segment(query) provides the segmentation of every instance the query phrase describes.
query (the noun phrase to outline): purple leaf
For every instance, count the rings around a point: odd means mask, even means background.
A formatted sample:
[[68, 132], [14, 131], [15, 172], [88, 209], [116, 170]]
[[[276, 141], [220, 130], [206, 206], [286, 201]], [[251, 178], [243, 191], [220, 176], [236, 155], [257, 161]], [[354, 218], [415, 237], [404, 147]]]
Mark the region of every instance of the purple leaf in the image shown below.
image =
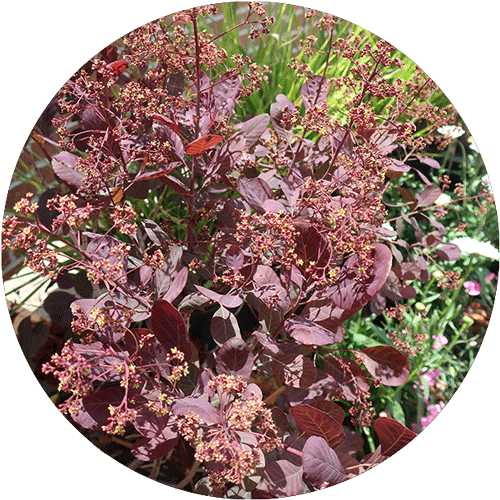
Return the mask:
[[301, 89], [302, 102], [307, 110], [315, 105], [322, 104], [326, 99], [328, 94], [329, 88], [328, 80], [326, 78], [319, 75], [314, 75], [309, 77], [303, 85]]
[[287, 460], [275, 460], [266, 465], [263, 474], [263, 480], [268, 492], [274, 497], [288, 497], [296, 495], [301, 492], [303, 483], [302, 480], [302, 467], [293, 464]]
[[280, 186], [292, 209], [294, 210], [301, 193], [301, 186], [305, 183], [302, 177], [298, 171], [292, 170], [292, 172], [288, 175], [282, 179]]
[[[137, 413], [134, 423], [135, 429], [145, 438], [151, 439], [159, 435], [166, 426], [169, 419], [169, 415], [160, 416], [153, 412], [147, 403], [147, 398], [143, 398], [146, 404], [133, 405]], [[158, 396], [157, 392], [154, 396]]]
[[161, 245], [169, 241], [169, 238], [165, 232], [159, 227], [157, 223], [151, 220], [147, 219], [142, 219], [141, 223], [149, 239], [156, 245]]
[[444, 260], [448, 261], [452, 261], [457, 260], [461, 255], [461, 250], [457, 245], [449, 243], [451, 244], [445, 244], [434, 251], [438, 256]]
[[241, 79], [240, 75], [230, 72], [226, 72], [216, 81], [212, 88], [212, 92], [214, 96], [221, 115], [226, 116], [231, 113], [234, 109], [237, 97], [238, 97], [241, 86]]
[[163, 144], [168, 143], [175, 154], [179, 160], [184, 161], [184, 149], [182, 141], [178, 134], [173, 130], [169, 127], [165, 125], [157, 123], [153, 123], [153, 131], [152, 138], [157, 141]]
[[442, 192], [440, 188], [436, 185], [430, 184], [425, 187], [418, 197], [418, 207], [424, 207], [429, 206], [435, 203], [437, 199], [441, 196]]
[[221, 305], [212, 317], [210, 325], [210, 331], [215, 342], [220, 346], [230, 339], [237, 337], [242, 338], [236, 317], [228, 310]]
[[218, 148], [211, 161], [205, 173], [205, 185], [213, 180], [214, 178], [217, 179], [231, 171], [235, 164], [240, 158], [244, 147], [245, 139], [242, 133], [236, 133], [224, 142], [220, 148]]
[[410, 171], [410, 167], [403, 162], [399, 160], [395, 159], [390, 159], [392, 164], [388, 165], [386, 173], [387, 177], [392, 178], [396, 178], [401, 177], [403, 173]]
[[299, 429], [307, 434], [311, 436], [318, 436], [324, 438], [330, 448], [334, 448], [340, 445], [344, 442], [344, 437], [342, 425], [329, 414], [320, 409], [308, 404], [299, 404], [291, 408], [291, 413], [296, 422]]
[[[290, 115], [293, 107], [286, 106], [279, 103], [272, 103], [270, 107], [270, 119], [272, 123], [274, 129], [278, 135], [282, 138], [288, 143], [290, 143], [293, 133], [290, 126], [284, 123], [283, 119], [285, 115]], [[285, 106], [288, 109], [285, 113]]]
[[251, 348], [246, 343], [243, 339], [235, 337], [225, 342], [219, 350], [216, 357], [216, 370], [218, 374], [241, 375], [244, 381], [248, 381], [252, 372], [253, 364], [253, 357]]
[[84, 174], [81, 172], [74, 169], [76, 165], [79, 157], [71, 153], [63, 151], [52, 157], [52, 165], [55, 175], [63, 182], [69, 186], [77, 189], [84, 186], [83, 182]]
[[343, 266], [337, 281], [329, 290], [329, 294], [336, 305], [343, 309], [351, 310], [353, 309], [358, 310], [365, 306], [379, 291], [385, 283], [391, 269], [392, 263], [392, 253], [388, 247], [380, 243], [376, 243], [371, 254], [373, 259], [373, 266], [366, 273], [366, 278], [360, 281], [357, 280], [359, 264], [358, 257], [355, 255], [347, 259]]
[[433, 158], [427, 156], [421, 155], [416, 155], [417, 159], [422, 163], [427, 165], [435, 169], [440, 169], [441, 167], [440, 163], [436, 160]]
[[332, 486], [344, 481], [347, 477], [338, 457], [334, 451], [330, 448], [325, 440], [320, 437], [312, 436], [306, 442], [303, 449], [303, 466], [305, 478], [316, 488], [321, 488], [325, 486]]
[[270, 119], [269, 115], [264, 113], [250, 119], [244, 122], [241, 127], [240, 130], [245, 138], [245, 142], [243, 150], [246, 151], [253, 147], [257, 142], [269, 125]]
[[202, 421], [207, 425], [221, 424], [221, 416], [219, 410], [215, 407], [203, 397], [199, 398], [188, 397], [175, 401], [172, 406], [172, 414], [176, 416], [181, 415], [186, 416], [193, 413], [199, 416]]
[[188, 267], [183, 267], [175, 276], [174, 280], [171, 283], [166, 293], [162, 298], [168, 302], [173, 302], [183, 290], [186, 284], [189, 273]]
[[152, 461], [165, 456], [174, 448], [178, 440], [178, 435], [176, 430], [168, 424], [160, 434], [150, 439], [145, 437], [138, 439], [130, 451], [138, 459], [144, 461]]
[[332, 253], [331, 243], [313, 226], [306, 222], [296, 222], [293, 224], [294, 230], [299, 233], [295, 238], [295, 252], [298, 258], [302, 260], [303, 264], [298, 268], [304, 276], [308, 274], [304, 271], [309, 267], [311, 262], [315, 262], [314, 267], [317, 271], [324, 273], [325, 268], [329, 265]]
[[413, 262], [403, 262], [393, 267], [393, 270], [397, 277], [398, 277], [402, 280], [414, 280], [419, 278], [422, 270], [418, 264]]
[[284, 324], [285, 331], [293, 338], [303, 345], [311, 345], [320, 346], [334, 344], [342, 341], [344, 337], [344, 327], [341, 325], [333, 332], [305, 318], [298, 316], [294, 316], [294, 317], [287, 319]]
[[443, 233], [440, 231], [432, 231], [424, 236], [421, 241], [423, 245], [427, 248], [434, 248], [443, 241]]
[[241, 175], [238, 179], [238, 190], [242, 197], [259, 213], [265, 213], [264, 202], [274, 198], [273, 192], [267, 183], [262, 179], [258, 177], [249, 179]]
[[409, 363], [407, 357], [395, 348], [388, 346], [375, 346], [363, 349], [357, 353], [370, 374], [377, 379], [381, 380], [382, 384], [389, 386], [396, 386], [403, 385], [408, 380], [409, 374]]
[[405, 446], [417, 436], [417, 434], [411, 431], [395, 420], [386, 417], [382, 417], [374, 421], [374, 428], [380, 442], [382, 455], [390, 457]]
[[189, 336], [187, 330], [186, 325], [179, 311], [173, 307], [170, 303], [162, 299], [158, 299], [153, 305], [151, 313], [151, 321], [154, 334], [158, 341], [169, 351], [175, 347], [186, 355], [186, 359], [190, 359], [191, 355], [191, 348]]
[[285, 289], [280, 285], [269, 284], [260, 286], [253, 291], [253, 295], [262, 301], [268, 309], [284, 313], [291, 307], [291, 302]]
[[241, 269], [244, 265], [245, 257], [241, 248], [235, 245], [231, 245], [226, 251], [225, 256], [225, 263], [228, 268], [233, 268], [237, 270]]
[[110, 417], [109, 406], [118, 406], [122, 403], [125, 393], [125, 389], [121, 387], [108, 387], [93, 394], [85, 396], [81, 399], [82, 404], [77, 414], [71, 414], [73, 421], [86, 429], [97, 430], [101, 430], [103, 426], [108, 424], [108, 418]]
[[282, 381], [286, 385], [290, 387], [305, 389], [309, 388], [313, 383], [325, 376], [316, 368], [311, 360], [301, 354], [292, 354], [280, 354], [274, 355], [271, 364], [272, 369], [278, 379]]
[[231, 309], [239, 307], [243, 304], [243, 299], [236, 295], [222, 295], [209, 289], [203, 287], [198, 285], [194, 285], [195, 287], [201, 294], [227, 308]]
[[324, 371], [335, 380], [344, 393], [343, 399], [350, 401], [355, 401], [360, 392], [368, 392], [370, 388], [370, 382], [369, 378], [364, 371], [354, 360], [347, 358], [323, 357]]

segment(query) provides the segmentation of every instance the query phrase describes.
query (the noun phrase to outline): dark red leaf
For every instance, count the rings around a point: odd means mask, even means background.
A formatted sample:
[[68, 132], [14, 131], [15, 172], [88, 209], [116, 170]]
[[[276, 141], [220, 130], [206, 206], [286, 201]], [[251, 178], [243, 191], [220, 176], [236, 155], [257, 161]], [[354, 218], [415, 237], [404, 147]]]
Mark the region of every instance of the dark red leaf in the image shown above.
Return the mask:
[[325, 357], [323, 360], [324, 366], [324, 371], [333, 378], [344, 393], [344, 398], [350, 401], [356, 400], [360, 391], [365, 392], [369, 391], [370, 387], [370, 382], [369, 378], [362, 368], [352, 359], [346, 358]]
[[321, 373], [314, 365], [310, 359], [300, 354], [295, 354], [278, 354], [273, 357], [271, 364], [273, 371], [278, 379], [288, 386], [297, 388], [306, 389], [310, 387], [313, 383], [322, 378]]
[[167, 301], [159, 298], [153, 305], [151, 313], [151, 321], [154, 334], [158, 341], [169, 351], [173, 348], [176, 348], [185, 354], [187, 360], [191, 358], [191, 348], [189, 336], [187, 330], [186, 325], [180, 312], [176, 309]]
[[326, 99], [328, 94], [329, 88], [328, 80], [324, 77], [319, 75], [314, 75], [309, 77], [303, 85], [301, 89], [302, 102], [307, 110], [315, 105], [322, 104]]
[[417, 436], [417, 434], [408, 429], [397, 421], [386, 417], [382, 417], [374, 421], [375, 431], [379, 439], [381, 446], [381, 454], [390, 457], [405, 446]]
[[299, 404], [291, 408], [291, 413], [296, 422], [299, 429], [307, 434], [311, 436], [319, 436], [325, 439], [329, 447], [334, 448], [340, 445], [344, 442], [344, 438], [342, 425], [328, 413], [320, 409], [309, 404]]
[[409, 363], [407, 357], [402, 353], [393, 347], [389, 346], [376, 346], [363, 349], [357, 352], [368, 371], [374, 377], [381, 380], [382, 384], [389, 386], [398, 386], [404, 384], [408, 380], [409, 374]]
[[344, 419], [345, 413], [342, 407], [329, 400], [316, 400], [309, 403], [309, 405], [322, 411], [328, 414], [337, 422], [342, 425]]
[[309, 267], [311, 262], [315, 262], [314, 267], [317, 273], [324, 273], [325, 268], [329, 265], [332, 253], [331, 243], [313, 226], [306, 222], [297, 222], [293, 224], [294, 230], [299, 233], [295, 238], [295, 251], [297, 257], [303, 261], [302, 265], [298, 267], [302, 274], [306, 275], [306, 269]]
[[270, 122], [270, 118], [268, 114], [264, 113], [250, 119], [244, 122], [241, 127], [240, 130], [245, 138], [245, 142], [243, 150], [247, 151], [254, 146], [267, 128]]
[[434, 204], [437, 199], [441, 196], [442, 192], [438, 186], [432, 184], [425, 187], [422, 192], [418, 197], [418, 207], [425, 207]]
[[225, 263], [228, 268], [233, 268], [237, 270], [241, 269], [244, 265], [245, 257], [241, 248], [235, 245], [231, 245], [231, 246], [227, 248], [225, 255]]
[[186, 284], [189, 273], [188, 267], [183, 267], [175, 276], [174, 280], [171, 283], [166, 293], [162, 298], [169, 302], [173, 302], [183, 290]]
[[227, 308], [231, 309], [236, 308], [242, 305], [243, 301], [239, 296], [235, 295], [223, 295], [201, 286], [195, 284], [195, 287], [201, 294]]
[[172, 414], [176, 416], [181, 415], [185, 416], [193, 413], [199, 416], [203, 423], [207, 425], [220, 424], [221, 420], [220, 411], [207, 400], [203, 397], [198, 398], [189, 397], [181, 399], [175, 401], [172, 406]]
[[272, 191], [268, 184], [262, 179], [258, 177], [249, 179], [241, 175], [238, 179], [238, 190], [242, 197], [259, 213], [265, 213], [264, 203], [268, 200], [275, 198]]
[[142, 438], [136, 441], [130, 452], [138, 459], [144, 461], [152, 461], [165, 456], [174, 448], [178, 440], [178, 435], [175, 427], [168, 425], [164, 429], [159, 435], [152, 438]]
[[222, 141], [223, 137], [218, 135], [214, 135], [208, 134], [194, 141], [187, 145], [184, 149], [186, 154], [196, 156], [198, 156]]
[[242, 376], [244, 381], [248, 381], [252, 372], [253, 364], [253, 359], [252, 350], [244, 340], [240, 338], [234, 337], [224, 343], [217, 353], [216, 360], [216, 370], [218, 374], [238, 375]]
[[73, 420], [82, 427], [93, 430], [102, 430], [102, 427], [109, 423], [108, 419], [111, 415], [109, 409], [109, 405], [117, 407], [122, 403], [125, 393], [124, 387], [108, 387], [100, 391], [82, 398], [82, 404], [77, 414], [71, 414]]
[[227, 341], [232, 338], [241, 337], [240, 329], [236, 317], [229, 310], [222, 306], [220, 306], [218, 310], [213, 314], [210, 324], [210, 331], [215, 342], [220, 346], [221, 346]]
[[326, 486], [332, 486], [345, 480], [347, 477], [338, 457], [335, 452], [331, 449], [323, 438], [315, 436], [311, 436], [306, 442], [303, 449], [303, 468], [305, 477], [315, 488], [322, 488]]
[[388, 247], [379, 243], [374, 243], [374, 249], [371, 254], [373, 259], [373, 266], [366, 271], [366, 278], [360, 281], [357, 280], [358, 276], [359, 263], [356, 255], [347, 259], [342, 268], [337, 282], [329, 289], [329, 294], [336, 305], [342, 309], [351, 310], [358, 310], [365, 306], [379, 291], [384, 284], [391, 270], [392, 262], [392, 253]]
[[124, 72], [128, 67], [128, 62], [125, 60], [118, 60], [112, 62], [108, 65], [111, 69], [114, 76], [117, 76]]
[[296, 495], [300, 493], [302, 489], [302, 467], [293, 464], [287, 460], [275, 460], [266, 465], [263, 474], [263, 481], [272, 497], [287, 497]]
[[83, 186], [84, 173], [76, 170], [75, 169], [79, 157], [71, 153], [63, 151], [52, 157], [52, 166], [55, 174], [61, 181], [69, 186], [77, 189]]
[[336, 328], [333, 332], [305, 318], [298, 316], [294, 316], [285, 321], [284, 326], [285, 331], [293, 338], [304, 345], [311, 345], [320, 346], [334, 344], [342, 341], [344, 337], [344, 327], [341, 325]]
[[284, 436], [288, 428], [288, 420], [286, 414], [282, 410], [275, 406], [271, 410], [273, 422], [280, 437]]
[[180, 130], [177, 124], [171, 121], [166, 117], [162, 115], [158, 114], [153, 114], [151, 117], [157, 121], [161, 124], [166, 126], [178, 134], [180, 134]]
[[449, 243], [451, 244], [445, 244], [434, 251], [438, 256], [444, 260], [448, 261], [452, 261], [457, 260], [461, 255], [461, 250], [457, 245]]

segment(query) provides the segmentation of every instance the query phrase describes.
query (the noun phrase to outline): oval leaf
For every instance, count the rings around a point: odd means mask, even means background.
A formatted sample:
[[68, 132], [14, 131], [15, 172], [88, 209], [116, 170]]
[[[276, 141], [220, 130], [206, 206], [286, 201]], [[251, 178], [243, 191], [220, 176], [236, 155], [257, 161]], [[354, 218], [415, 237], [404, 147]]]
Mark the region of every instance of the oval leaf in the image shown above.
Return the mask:
[[336, 284], [329, 288], [329, 293], [334, 303], [339, 307], [346, 310], [358, 310], [365, 306], [380, 290], [384, 284], [391, 270], [392, 262], [392, 253], [388, 247], [380, 243], [376, 243], [372, 252], [373, 266], [368, 270], [366, 279], [362, 281], [357, 280], [358, 274], [357, 270], [359, 267], [358, 259], [356, 255], [347, 259], [343, 266]]
[[322, 488], [326, 486], [331, 486], [339, 483], [345, 480], [347, 476], [336, 453], [331, 449], [323, 438], [314, 436], [308, 439], [305, 444], [303, 450], [303, 462], [304, 476], [311, 484], [317, 488]]
[[442, 246], [435, 250], [435, 252], [438, 256], [444, 260], [449, 261], [453, 261], [458, 259], [461, 255], [461, 251], [459, 247], [454, 244], [451, 243], [447, 244], [443, 244]]
[[216, 370], [218, 374], [241, 375], [244, 381], [248, 381], [252, 372], [253, 362], [253, 357], [251, 348], [246, 343], [243, 339], [235, 337], [225, 342], [219, 350], [216, 359]]
[[361, 358], [369, 373], [374, 377], [381, 380], [382, 384], [389, 386], [398, 386], [407, 382], [409, 375], [409, 363], [407, 357], [395, 348], [388, 346], [375, 346], [363, 349], [357, 352]]
[[151, 315], [152, 328], [156, 338], [168, 351], [174, 347], [185, 353], [186, 359], [190, 359], [191, 353], [190, 341], [187, 329], [184, 321], [180, 312], [176, 309], [166, 300], [160, 299], [153, 304]]
[[382, 454], [389, 457], [393, 455], [416, 437], [417, 435], [395, 420], [385, 417], [381, 417], [374, 422], [375, 431], [380, 441]]
[[287, 497], [296, 495], [302, 491], [302, 467], [293, 464], [287, 460], [277, 460], [269, 463], [265, 468], [263, 474], [263, 481], [267, 487], [267, 491], [274, 497]]
[[294, 316], [294, 317], [287, 319], [284, 324], [285, 331], [293, 338], [304, 345], [313, 345], [320, 346], [334, 344], [342, 341], [344, 337], [344, 328], [341, 324], [333, 331], [327, 329], [305, 318], [298, 316]]
[[220, 347], [227, 341], [232, 338], [238, 337], [241, 338], [240, 329], [236, 317], [228, 310], [225, 307], [221, 306], [214, 314], [211, 320], [210, 329], [213, 339]]
[[189, 155], [199, 156], [206, 151], [222, 141], [223, 137], [218, 135], [214, 135], [208, 134], [192, 142], [185, 147], [185, 153]]
[[291, 413], [297, 424], [300, 430], [311, 436], [318, 436], [323, 438], [327, 443], [330, 448], [334, 448], [340, 445], [344, 442], [344, 435], [342, 425], [329, 414], [320, 409], [308, 404], [299, 404], [291, 408]]

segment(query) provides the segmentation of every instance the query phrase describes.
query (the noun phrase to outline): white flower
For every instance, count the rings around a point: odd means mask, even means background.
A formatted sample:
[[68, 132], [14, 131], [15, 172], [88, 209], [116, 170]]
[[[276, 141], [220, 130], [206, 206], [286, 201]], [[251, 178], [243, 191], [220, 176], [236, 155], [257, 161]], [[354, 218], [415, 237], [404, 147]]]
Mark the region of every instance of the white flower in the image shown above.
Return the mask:
[[476, 254], [484, 256], [494, 260], [500, 260], [500, 251], [496, 248], [489, 242], [481, 242], [469, 237], [462, 237], [460, 238], [456, 238], [450, 242], [458, 246], [462, 252], [470, 254]]
[[446, 125], [448, 126], [444, 126], [437, 129], [438, 132], [445, 136], [448, 136], [452, 138], [457, 138], [463, 135], [465, 132], [460, 126]]
[[451, 197], [448, 195], [444, 193], [442, 193], [435, 202], [436, 205], [445, 205], [451, 202]]

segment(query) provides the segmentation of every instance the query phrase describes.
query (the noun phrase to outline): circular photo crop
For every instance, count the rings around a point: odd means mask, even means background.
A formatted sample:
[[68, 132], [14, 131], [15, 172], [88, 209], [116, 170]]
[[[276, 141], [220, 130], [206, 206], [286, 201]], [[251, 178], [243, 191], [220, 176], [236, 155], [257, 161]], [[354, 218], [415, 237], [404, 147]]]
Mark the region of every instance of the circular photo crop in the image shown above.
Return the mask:
[[71, 76], [46, 107], [26, 141], [9, 187], [2, 228], [2, 267], [7, 306], [19, 344], [40, 385], [71, 425], [98, 449], [137, 473], [184, 492], [227, 498], [279, 498], [314, 492], [349, 481], [389, 459], [419, 435], [438, 415], [462, 383], [477, 354], [490, 321], [499, 274], [499, 233], [494, 198], [482, 159], [462, 117], [431, 78], [409, 58], [381, 38], [334, 15], [288, 4], [228, 3], [190, 8], [139, 27], [103, 49]]

